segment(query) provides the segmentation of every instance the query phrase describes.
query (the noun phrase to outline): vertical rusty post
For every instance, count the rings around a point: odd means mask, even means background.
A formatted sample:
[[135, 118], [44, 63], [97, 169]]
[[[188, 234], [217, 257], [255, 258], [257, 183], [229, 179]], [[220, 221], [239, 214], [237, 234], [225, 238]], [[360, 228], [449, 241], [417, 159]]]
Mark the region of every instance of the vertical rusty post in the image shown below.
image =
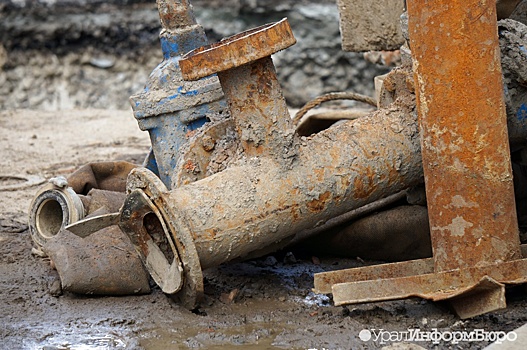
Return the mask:
[[435, 272], [502, 262], [520, 258], [520, 246], [514, 198], [501, 70], [496, 18], [496, 1], [471, 0], [457, 1], [408, 1], [410, 47], [412, 51], [417, 92], [423, 163], [435, 266]]
[[282, 151], [285, 133], [293, 129], [292, 124], [272, 60], [271, 55], [292, 45], [296, 42], [287, 19], [278, 22], [256, 28], [223, 40], [221, 42], [197, 49], [185, 55], [180, 62], [183, 78], [187, 80], [193, 80], [201, 78], [217, 73], [237, 129], [242, 145], [247, 156], [251, 157], [256, 156], [276, 155], [276, 150]]

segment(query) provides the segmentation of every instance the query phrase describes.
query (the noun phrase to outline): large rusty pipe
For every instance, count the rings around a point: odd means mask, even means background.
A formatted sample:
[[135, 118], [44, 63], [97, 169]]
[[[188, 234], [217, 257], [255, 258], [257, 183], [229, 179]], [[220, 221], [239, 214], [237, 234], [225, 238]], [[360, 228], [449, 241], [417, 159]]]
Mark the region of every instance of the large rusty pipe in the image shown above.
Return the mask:
[[437, 272], [460, 268], [502, 262], [520, 258], [519, 235], [515, 206], [513, 182], [508, 139], [499, 44], [496, 22], [496, 7], [494, 1], [412, 1], [408, 3], [410, 41], [412, 49], [421, 129], [423, 163], [435, 266]]
[[[145, 169], [137, 169], [131, 173], [128, 183], [129, 196], [122, 211], [121, 228], [128, 234], [145, 262], [152, 253], [152, 242], [159, 241], [159, 229], [163, 230], [171, 250], [162, 252], [166, 259], [159, 272], [150, 259], [149, 270], [161, 280], [161, 286], [167, 282], [163, 275], [182, 279], [179, 287], [170, 291], [189, 294], [189, 290], [202, 288], [201, 270], [240, 257], [292, 236], [298, 232], [321, 224], [331, 218], [422, 181], [418, 131], [411, 100], [406, 106], [401, 104], [377, 112], [352, 123], [346, 123], [319, 133], [301, 144], [296, 158], [289, 169], [285, 169], [272, 160], [265, 158], [252, 159], [245, 165], [233, 167], [199, 181], [168, 191], [154, 174]], [[183, 273], [179, 277], [169, 273], [177, 270], [170, 266], [182, 264]], [[156, 213], [155, 217], [158, 223], [152, 224], [152, 213]], [[186, 306], [193, 307], [194, 303], [187, 300]], [[149, 219], [149, 225], [145, 224], [144, 218]], [[158, 253], [156, 259], [164, 259]]]
[[321, 224], [331, 218], [406, 188], [421, 180], [419, 145], [413, 95], [409, 94], [392, 108], [380, 111], [357, 122], [326, 130], [310, 139], [301, 140], [290, 128], [291, 122], [269, 55], [291, 45], [295, 41], [287, 21], [283, 20], [226, 39], [219, 43], [197, 49], [183, 57], [180, 63], [184, 79], [198, 79], [218, 72], [246, 157], [237, 165], [204, 179], [169, 191], [154, 174], [144, 168], [131, 173], [128, 182], [129, 195], [123, 207], [120, 226], [127, 233], [154, 279], [166, 293], [178, 293], [186, 307], [193, 307], [203, 289], [202, 270], [236, 258], [243, 257], [290, 237], [296, 233]]
[[420, 171], [408, 165], [417, 164], [413, 158], [420, 156], [412, 135], [411, 114], [400, 110], [382, 117], [378, 114], [354, 124], [318, 135], [302, 147], [294, 166], [287, 171], [266, 159], [260, 159], [251, 164], [228, 169], [221, 173], [161, 195], [162, 208], [171, 220], [192, 234], [202, 266], [205, 269], [245, 255], [343, 213], [383, 197], [387, 193], [394, 193], [421, 181]]

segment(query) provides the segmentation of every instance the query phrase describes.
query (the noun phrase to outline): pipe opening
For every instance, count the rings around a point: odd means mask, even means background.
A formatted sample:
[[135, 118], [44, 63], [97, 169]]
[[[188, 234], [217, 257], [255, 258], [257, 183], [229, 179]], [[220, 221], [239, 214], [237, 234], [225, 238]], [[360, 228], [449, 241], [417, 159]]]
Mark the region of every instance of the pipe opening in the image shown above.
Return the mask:
[[174, 253], [172, 249], [171, 245], [166, 235], [161, 222], [158, 217], [152, 212], [148, 212], [143, 218], [143, 226], [154, 242], [159, 248], [169, 263], [172, 263], [174, 260]]
[[57, 200], [51, 199], [45, 199], [41, 204], [37, 212], [36, 217], [36, 228], [40, 235], [47, 239], [51, 238], [57, 234], [60, 230], [63, 224], [64, 218], [63, 210], [61, 204]]

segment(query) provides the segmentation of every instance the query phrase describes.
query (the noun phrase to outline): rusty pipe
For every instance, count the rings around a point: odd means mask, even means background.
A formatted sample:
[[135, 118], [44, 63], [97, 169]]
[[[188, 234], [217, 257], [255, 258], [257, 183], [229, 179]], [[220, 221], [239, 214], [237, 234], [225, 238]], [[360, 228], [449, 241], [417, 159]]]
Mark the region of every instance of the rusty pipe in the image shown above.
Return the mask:
[[302, 242], [301, 247], [316, 254], [329, 254], [333, 256], [359, 257], [367, 260], [400, 261], [432, 257], [427, 209], [423, 206], [402, 205], [375, 213], [348, 224], [328, 230], [322, 235], [317, 236]]
[[[292, 133], [293, 127], [272, 60], [271, 55], [292, 45], [296, 42], [287, 20], [283, 19], [279, 22], [259, 27], [223, 40], [218, 43], [196, 49], [183, 56], [180, 62], [183, 79], [188, 80], [195, 80], [217, 73], [219, 79], [235, 123], [241, 144], [247, 156], [271, 156], [275, 158], [283, 157], [284, 142]], [[290, 155], [295, 150], [289, 150]]]
[[[208, 74], [230, 72], [220, 80], [234, 119], [238, 119], [238, 131], [241, 138], [253, 122], [266, 125], [261, 142], [255, 143], [253, 139], [245, 138], [245, 152], [251, 157], [219, 173], [190, 184], [170, 190], [148, 169], [137, 169], [130, 174], [127, 185], [129, 194], [122, 208], [120, 226], [129, 237], [155, 281], [159, 284], [164, 292], [177, 295], [187, 307], [193, 308], [203, 291], [202, 270], [236, 258], [241, 258], [275, 243], [289, 239], [296, 233], [321, 224], [329, 219], [416, 184], [422, 179], [414, 96], [409, 93], [394, 106], [357, 121], [326, 130], [310, 138], [301, 139], [293, 132], [287, 138], [290, 120], [285, 111], [279, 86], [274, 76], [265, 76], [261, 72], [270, 70], [268, 56], [291, 43], [287, 21], [283, 21], [237, 35], [213, 46], [198, 49], [181, 60], [182, 73], [187, 78], [196, 79]], [[242, 98], [236, 95], [237, 88], [241, 89]], [[270, 95], [277, 101], [265, 100]], [[249, 98], [243, 105], [243, 97]]]
[[84, 218], [88, 219], [100, 215], [119, 212], [126, 195], [125, 190], [127, 175], [135, 165], [127, 162], [102, 162], [85, 164], [67, 178], [61, 177], [52, 179], [48, 184], [38, 191], [31, 204], [29, 215], [29, 229], [35, 245], [51, 258], [59, 274], [64, 290], [80, 294], [119, 295], [145, 293], [150, 291], [148, 275], [128, 238], [123, 234], [117, 225], [105, 227], [86, 239], [74, 235], [66, 228]]
[[[29, 210], [29, 230], [33, 241], [40, 249], [48, 240], [52, 239], [66, 226], [84, 218], [85, 214], [85, 207], [80, 196], [68, 185], [65, 178], [53, 178], [51, 182], [39, 189], [32, 200]], [[58, 182], [63, 179], [62, 183]]]
[[[324, 131], [303, 142], [299, 147], [297, 159], [287, 171], [273, 161], [263, 157], [251, 160], [247, 164], [229, 168], [222, 172], [193, 183], [169, 191], [154, 174], [145, 169], [136, 169], [131, 173], [128, 183], [129, 194], [122, 210], [120, 226], [131, 239], [151, 274], [159, 276], [157, 281], [165, 292], [177, 293], [187, 307], [193, 308], [203, 290], [201, 270], [245, 255], [281, 240], [286, 240], [298, 232], [320, 224], [336, 216], [422, 181], [418, 131], [413, 106], [402, 106], [378, 111], [353, 123], [346, 123]], [[156, 259], [165, 260], [160, 264], [152, 264], [152, 253], [160, 230], [165, 235], [169, 249], [156, 253]], [[162, 287], [169, 282], [165, 277], [179, 280], [179, 285], [169, 290]]]

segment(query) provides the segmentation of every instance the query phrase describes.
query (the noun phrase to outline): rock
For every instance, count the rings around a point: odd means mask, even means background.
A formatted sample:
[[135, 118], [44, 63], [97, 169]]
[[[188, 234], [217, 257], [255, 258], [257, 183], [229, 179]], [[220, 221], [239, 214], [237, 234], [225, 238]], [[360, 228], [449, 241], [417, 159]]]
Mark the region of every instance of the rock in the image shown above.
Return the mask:
[[50, 284], [49, 288], [49, 292], [51, 296], [57, 297], [62, 295], [63, 294], [61, 282], [59, 278], [57, 278]]
[[295, 264], [297, 262], [296, 258], [292, 252], [287, 252], [284, 257], [283, 259], [283, 263], [286, 264]]
[[105, 69], [110, 68], [114, 66], [115, 62], [113, 59], [105, 58], [92, 58], [89, 63], [95, 67]]
[[233, 289], [231, 292], [227, 293], [222, 293], [219, 299], [220, 299], [221, 302], [225, 304], [229, 304], [233, 303], [234, 299], [235, 299], [239, 292], [239, 290], [237, 289]]
[[267, 256], [263, 263], [264, 266], [268, 266], [270, 267], [274, 266], [278, 263], [277, 259], [273, 256]]

